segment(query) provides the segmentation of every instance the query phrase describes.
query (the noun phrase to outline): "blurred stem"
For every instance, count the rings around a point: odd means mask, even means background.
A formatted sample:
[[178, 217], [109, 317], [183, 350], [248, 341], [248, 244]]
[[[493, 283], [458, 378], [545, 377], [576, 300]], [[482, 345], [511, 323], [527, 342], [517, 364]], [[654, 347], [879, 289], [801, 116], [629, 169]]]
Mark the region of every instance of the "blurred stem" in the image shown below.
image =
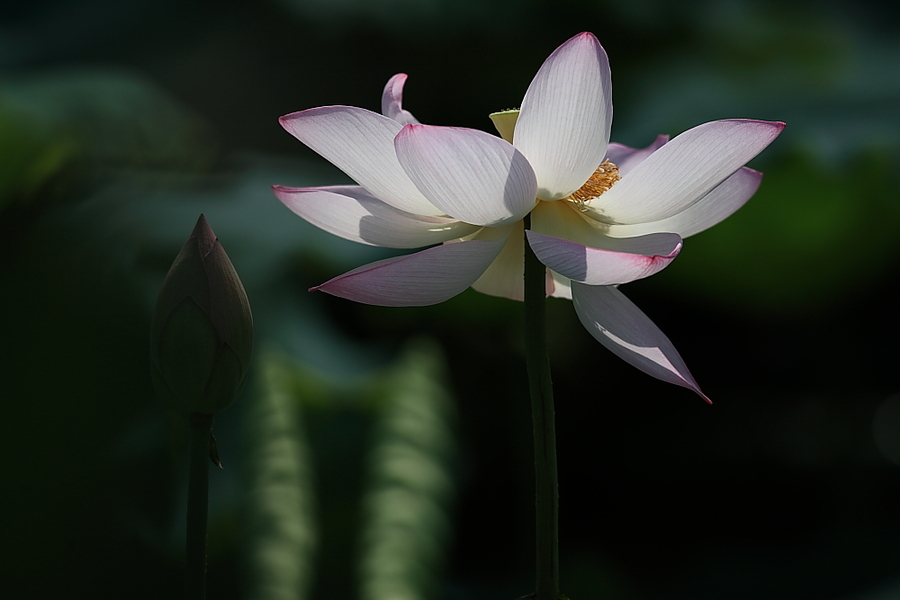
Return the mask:
[[[558, 488], [554, 410], [550, 367], [546, 341], [545, 307], [546, 291], [546, 268], [536, 257], [526, 238], [524, 279], [526, 360], [532, 406], [535, 455], [536, 523], [536, 600], [559, 600], [558, 514]], [[530, 229], [530, 215], [525, 217], [525, 229]]]
[[186, 535], [187, 576], [186, 583], [186, 596], [188, 600], [204, 600], [206, 592], [208, 493], [210, 453], [210, 438], [213, 420], [213, 414], [191, 413], [189, 417], [190, 427], [190, 459]]

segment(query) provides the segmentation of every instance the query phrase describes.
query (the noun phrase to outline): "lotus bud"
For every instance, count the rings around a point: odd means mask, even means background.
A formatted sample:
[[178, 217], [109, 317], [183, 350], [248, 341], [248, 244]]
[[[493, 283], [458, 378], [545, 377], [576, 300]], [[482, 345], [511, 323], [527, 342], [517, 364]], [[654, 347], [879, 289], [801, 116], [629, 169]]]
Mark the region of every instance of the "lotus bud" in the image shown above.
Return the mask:
[[252, 316], [247, 296], [236, 270], [202, 214], [193, 231], [169, 270], [158, 296], [152, 324], [151, 355], [152, 377], [157, 394], [165, 405], [175, 410], [191, 413], [215, 413], [231, 405], [241, 392], [249, 369], [252, 350]]

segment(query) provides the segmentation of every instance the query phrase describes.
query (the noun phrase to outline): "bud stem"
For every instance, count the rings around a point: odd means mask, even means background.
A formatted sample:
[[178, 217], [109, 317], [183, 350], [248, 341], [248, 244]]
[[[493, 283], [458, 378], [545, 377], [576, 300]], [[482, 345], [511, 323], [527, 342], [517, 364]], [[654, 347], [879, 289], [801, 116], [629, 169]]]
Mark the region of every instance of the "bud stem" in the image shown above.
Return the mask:
[[213, 414], [191, 413], [189, 417], [190, 431], [190, 459], [187, 507], [186, 542], [187, 573], [186, 584], [186, 599], [191, 600], [204, 600], [206, 595], [207, 537], [209, 465], [210, 457], [210, 438], [213, 420]]
[[[536, 505], [536, 600], [559, 600], [558, 509], [558, 487], [554, 409], [550, 366], [546, 341], [545, 307], [546, 293], [546, 268], [537, 258], [525, 238], [525, 294], [525, 336], [526, 358], [533, 417]], [[525, 217], [525, 229], [530, 228], [530, 215]]]

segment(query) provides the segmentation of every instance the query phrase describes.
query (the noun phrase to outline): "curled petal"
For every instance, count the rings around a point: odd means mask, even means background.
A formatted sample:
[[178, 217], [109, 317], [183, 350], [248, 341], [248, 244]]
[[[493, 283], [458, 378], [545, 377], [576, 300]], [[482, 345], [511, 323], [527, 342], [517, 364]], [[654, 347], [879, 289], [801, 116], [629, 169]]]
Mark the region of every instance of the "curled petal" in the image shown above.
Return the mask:
[[423, 217], [400, 211], [377, 199], [360, 186], [334, 186], [303, 188], [292, 188], [281, 186], [272, 186], [275, 194], [291, 211], [323, 230], [348, 240], [370, 245], [391, 248], [416, 248], [435, 244], [472, 234], [477, 231], [478, 227], [457, 221], [438, 217]]
[[612, 118], [611, 81], [607, 55], [596, 38], [590, 33], [585, 32], [575, 36], [563, 44], [546, 59], [528, 88], [523, 100], [514, 135], [514, 144], [528, 159], [537, 175], [538, 197], [544, 200], [555, 200], [566, 197], [584, 184], [603, 160], [606, 154]]
[[427, 306], [445, 301], [459, 294], [475, 282], [500, 252], [506, 239], [493, 240], [474, 240], [438, 246], [405, 256], [378, 261], [355, 269], [309, 290], [320, 290], [339, 297], [366, 304], [396, 307]]
[[662, 220], [632, 225], [609, 225], [608, 234], [613, 237], [628, 237], [658, 232], [669, 232], [676, 233], [684, 238], [696, 234], [717, 224], [732, 214], [745, 204], [756, 191], [762, 181], [762, 173], [744, 166], [707, 194], [699, 201], [681, 212]]
[[784, 123], [749, 120], [724, 120], [706, 123], [683, 133], [661, 147], [637, 165], [610, 189], [593, 201], [589, 207], [593, 215], [606, 222], [616, 224], [634, 224], [665, 219], [684, 210], [699, 200], [755, 156], [777, 137], [784, 127]]
[[396, 137], [395, 142], [398, 159], [409, 178], [432, 203], [447, 214], [464, 222], [485, 226], [502, 226], [520, 220], [534, 207], [536, 186], [534, 173], [524, 156], [509, 143], [487, 133], [470, 129], [407, 124]]
[[607, 159], [617, 166], [619, 170], [619, 175], [623, 177], [632, 169], [669, 141], [669, 135], [659, 135], [651, 145], [642, 149], [637, 149], [616, 143], [610, 143], [607, 150]]
[[596, 286], [616, 285], [647, 277], [663, 269], [677, 256], [682, 246], [680, 237], [672, 234], [657, 234], [633, 238], [608, 238], [607, 248], [595, 248], [564, 239], [542, 235], [533, 231], [527, 231], [528, 242], [539, 260], [553, 271], [574, 281]]
[[280, 122], [287, 131], [340, 169], [358, 184], [366, 188], [368, 192], [399, 210], [427, 216], [442, 216], [442, 211], [433, 206], [419, 191], [406, 175], [397, 160], [392, 141], [403, 125], [392, 119], [360, 108], [344, 106], [326, 106], [293, 113], [280, 118]]
[[409, 111], [402, 109], [403, 88], [408, 76], [403, 73], [399, 73], [390, 78], [384, 89], [382, 97], [382, 114], [396, 121], [402, 125], [420, 123]]
[[646, 373], [661, 380], [691, 389], [708, 402], [711, 402], [702, 392], [675, 348], [662, 331], [635, 305], [613, 286], [591, 286], [572, 282], [573, 303], [579, 319], [591, 335], [612, 352], [633, 366]]

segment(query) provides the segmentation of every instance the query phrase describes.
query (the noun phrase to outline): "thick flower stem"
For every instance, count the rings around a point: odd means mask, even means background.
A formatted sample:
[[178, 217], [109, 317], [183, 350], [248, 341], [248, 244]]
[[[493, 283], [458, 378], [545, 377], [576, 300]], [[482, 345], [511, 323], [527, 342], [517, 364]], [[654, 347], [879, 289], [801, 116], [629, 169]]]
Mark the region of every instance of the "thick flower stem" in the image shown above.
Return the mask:
[[[525, 334], [526, 358], [532, 407], [535, 453], [536, 529], [536, 600], [559, 600], [558, 514], [558, 493], [555, 422], [550, 367], [546, 341], [545, 309], [546, 289], [546, 269], [536, 256], [525, 239]], [[526, 230], [530, 227], [530, 214], [525, 221]]]
[[208, 496], [210, 449], [210, 438], [213, 419], [213, 414], [191, 413], [189, 417], [190, 429], [190, 457], [186, 535], [187, 576], [186, 581], [186, 599], [191, 600], [205, 600], [206, 585]]

